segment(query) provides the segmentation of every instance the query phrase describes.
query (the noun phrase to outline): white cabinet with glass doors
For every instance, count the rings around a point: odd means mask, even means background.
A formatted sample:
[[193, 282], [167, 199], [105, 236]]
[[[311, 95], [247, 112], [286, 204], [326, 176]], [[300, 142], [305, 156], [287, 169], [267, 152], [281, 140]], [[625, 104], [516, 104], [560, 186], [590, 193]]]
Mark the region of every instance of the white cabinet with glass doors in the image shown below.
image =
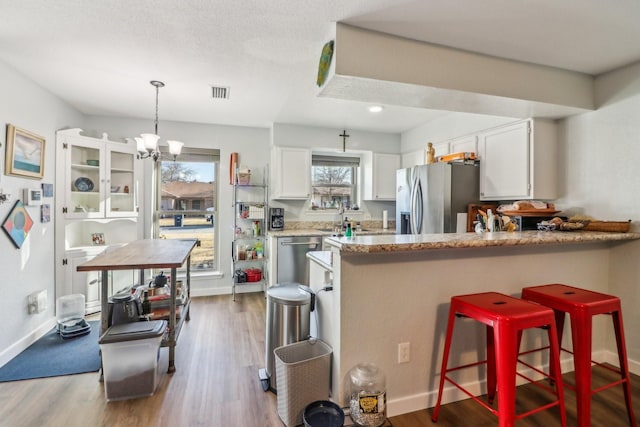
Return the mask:
[[138, 215], [137, 193], [138, 189], [137, 174], [136, 146], [134, 142], [117, 142], [108, 140], [105, 136], [101, 139], [82, 136], [79, 129], [58, 131], [58, 137], [62, 151], [63, 161], [66, 166], [64, 181], [63, 194], [66, 204], [63, 214], [68, 218], [87, 218], [130, 217]]
[[[75, 266], [94, 257], [106, 249], [122, 245], [142, 237], [142, 232], [138, 218], [137, 190], [142, 187], [139, 182], [139, 162], [135, 143], [110, 141], [106, 134], [98, 138], [83, 135], [81, 128], [57, 131], [56, 140], [55, 223], [56, 235], [55, 253], [56, 259], [56, 295], [61, 296], [71, 293], [83, 293], [86, 299], [86, 312], [91, 313], [100, 310], [100, 285], [84, 273], [75, 272]], [[114, 277], [112, 292], [133, 284], [130, 278]]]

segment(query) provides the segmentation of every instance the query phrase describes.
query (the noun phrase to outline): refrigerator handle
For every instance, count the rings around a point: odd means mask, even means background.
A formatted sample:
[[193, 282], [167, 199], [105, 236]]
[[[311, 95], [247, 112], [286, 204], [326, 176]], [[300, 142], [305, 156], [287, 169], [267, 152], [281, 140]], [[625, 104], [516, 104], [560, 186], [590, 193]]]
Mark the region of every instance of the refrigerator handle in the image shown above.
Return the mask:
[[421, 183], [417, 174], [413, 178], [413, 182], [412, 186], [410, 208], [410, 216], [411, 234], [420, 234], [421, 230], [421, 220], [419, 217], [419, 209], [421, 201], [418, 200], [421, 192]]

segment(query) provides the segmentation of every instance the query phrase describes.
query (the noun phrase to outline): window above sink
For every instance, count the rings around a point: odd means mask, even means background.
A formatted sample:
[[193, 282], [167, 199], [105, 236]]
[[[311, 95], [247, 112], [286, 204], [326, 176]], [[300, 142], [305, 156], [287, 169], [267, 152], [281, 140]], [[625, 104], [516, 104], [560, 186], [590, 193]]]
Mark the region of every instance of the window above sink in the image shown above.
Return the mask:
[[357, 206], [358, 194], [358, 170], [360, 163], [360, 158], [351, 156], [349, 157], [343, 156], [314, 154], [312, 157], [311, 180], [312, 184], [312, 191], [310, 203], [311, 209], [316, 210], [338, 211], [341, 205], [348, 208]]

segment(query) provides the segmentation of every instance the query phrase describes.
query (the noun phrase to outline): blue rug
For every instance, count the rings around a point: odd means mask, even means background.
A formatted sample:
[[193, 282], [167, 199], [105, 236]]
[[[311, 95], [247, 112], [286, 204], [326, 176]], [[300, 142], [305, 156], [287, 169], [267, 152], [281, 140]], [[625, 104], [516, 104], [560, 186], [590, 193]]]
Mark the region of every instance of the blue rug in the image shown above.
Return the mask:
[[90, 321], [91, 329], [90, 334], [74, 338], [62, 339], [54, 328], [41, 338], [0, 368], [0, 382], [15, 381], [20, 380], [68, 375], [98, 371], [101, 367], [100, 351], [98, 342], [100, 334], [100, 321]]

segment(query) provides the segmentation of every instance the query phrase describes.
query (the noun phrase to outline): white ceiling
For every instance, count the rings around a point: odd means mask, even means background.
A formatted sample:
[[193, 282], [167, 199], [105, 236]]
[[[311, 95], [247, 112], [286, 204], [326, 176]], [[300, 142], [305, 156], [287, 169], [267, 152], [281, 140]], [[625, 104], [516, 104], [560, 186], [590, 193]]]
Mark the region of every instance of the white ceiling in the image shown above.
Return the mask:
[[[318, 97], [315, 83], [319, 56], [324, 43], [333, 37], [335, 21], [356, 26], [494, 56], [542, 64], [596, 75], [640, 60], [640, 0], [431, 0], [414, 1], [392, 0], [250, 0], [246, 1], [216, 0], [1, 0], [0, 59], [86, 114], [154, 119], [155, 92], [148, 80], [162, 80], [167, 86], [160, 90], [160, 134], [162, 120], [268, 127], [275, 122], [397, 133], [410, 129], [444, 113], [436, 111], [387, 105], [381, 114], [371, 116], [364, 103]], [[230, 86], [230, 100], [212, 100], [209, 85]]]

